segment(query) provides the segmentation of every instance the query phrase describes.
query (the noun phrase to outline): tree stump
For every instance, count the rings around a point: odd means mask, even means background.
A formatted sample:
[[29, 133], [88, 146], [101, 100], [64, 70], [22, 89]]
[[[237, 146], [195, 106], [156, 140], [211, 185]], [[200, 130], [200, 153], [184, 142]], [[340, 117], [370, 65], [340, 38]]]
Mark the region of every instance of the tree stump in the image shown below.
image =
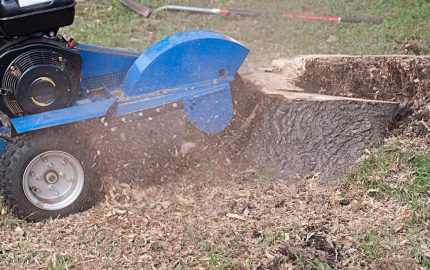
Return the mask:
[[[293, 65], [298, 63], [293, 61], [292, 65], [276, 66], [268, 72], [253, 70], [243, 77], [251, 82], [247, 85], [257, 85], [261, 96], [255, 126], [247, 152], [252, 156], [258, 166], [265, 168], [281, 178], [288, 179], [318, 175], [323, 182], [334, 180], [343, 175], [363, 154], [366, 149], [381, 144], [393, 119], [396, 115], [399, 103], [391, 101], [375, 100], [316, 94], [313, 88], [310, 92], [297, 85], [295, 80], [303, 74], [299, 69], [304, 65]], [[318, 74], [312, 80], [318, 81]], [[323, 71], [320, 75], [324, 77]]]

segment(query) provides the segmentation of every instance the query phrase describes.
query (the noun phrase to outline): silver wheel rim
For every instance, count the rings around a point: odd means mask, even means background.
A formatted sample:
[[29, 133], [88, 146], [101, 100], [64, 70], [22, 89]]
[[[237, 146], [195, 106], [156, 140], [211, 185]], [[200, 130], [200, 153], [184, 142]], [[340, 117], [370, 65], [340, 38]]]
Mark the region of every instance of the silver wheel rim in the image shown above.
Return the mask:
[[81, 193], [84, 185], [84, 171], [79, 161], [73, 156], [65, 152], [59, 151], [48, 151], [36, 156], [27, 166], [23, 175], [23, 186], [24, 192], [28, 200], [35, 206], [44, 210], [52, 211], [64, 209], [74, 203]]

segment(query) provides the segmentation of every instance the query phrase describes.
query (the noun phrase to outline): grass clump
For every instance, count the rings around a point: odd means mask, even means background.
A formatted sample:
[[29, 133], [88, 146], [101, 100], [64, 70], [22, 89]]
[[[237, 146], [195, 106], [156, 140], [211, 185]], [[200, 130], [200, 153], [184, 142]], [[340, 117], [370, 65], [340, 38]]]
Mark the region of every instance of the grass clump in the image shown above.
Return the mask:
[[380, 200], [396, 199], [409, 207], [411, 211], [411, 215], [403, 226], [399, 229], [372, 228], [362, 231], [358, 238], [362, 252], [371, 260], [380, 260], [398, 254], [404, 254], [406, 250], [416, 263], [425, 268], [429, 269], [430, 264], [429, 241], [424, 232], [429, 230], [430, 202], [430, 152], [406, 147], [402, 144], [392, 145], [388, 144], [376, 150], [350, 173], [348, 185], [356, 181], [365, 187], [368, 195]]
[[[391, 145], [382, 147], [370, 154], [368, 158], [355, 168], [349, 176], [350, 180], [359, 182], [369, 189], [377, 190], [379, 195], [384, 196], [384, 195], [393, 196], [403, 201], [407, 202], [414, 211], [428, 210], [429, 200], [430, 176], [430, 153], [415, 151], [412, 149], [408, 149], [400, 145], [395, 146]], [[429, 219], [426, 214], [423, 221]]]

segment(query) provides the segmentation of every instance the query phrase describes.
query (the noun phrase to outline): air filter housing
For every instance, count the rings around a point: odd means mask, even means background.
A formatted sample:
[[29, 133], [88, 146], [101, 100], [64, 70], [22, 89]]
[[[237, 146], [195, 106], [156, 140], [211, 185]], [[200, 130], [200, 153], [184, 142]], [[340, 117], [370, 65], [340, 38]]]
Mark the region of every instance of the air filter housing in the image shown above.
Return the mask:
[[71, 25], [74, 20], [76, 2], [73, 0], [0, 0], [0, 35], [8, 37], [19, 36], [40, 32], [49, 32], [53, 31], [56, 33], [60, 27]]

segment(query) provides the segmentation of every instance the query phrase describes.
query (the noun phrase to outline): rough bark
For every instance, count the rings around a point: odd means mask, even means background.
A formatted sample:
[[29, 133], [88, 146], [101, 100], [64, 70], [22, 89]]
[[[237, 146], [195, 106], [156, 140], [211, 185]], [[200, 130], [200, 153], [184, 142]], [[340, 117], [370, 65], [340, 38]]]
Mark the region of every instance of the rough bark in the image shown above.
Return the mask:
[[321, 95], [309, 93], [291, 92], [291, 85], [282, 85], [267, 83], [273, 80], [278, 81], [279, 74], [254, 72], [246, 76], [254, 83], [260, 86], [263, 95], [258, 113], [259, 117], [250, 142], [249, 150], [255, 158], [256, 164], [269, 170], [280, 178], [289, 179], [314, 175], [319, 175], [321, 180], [325, 182], [338, 178], [356, 162], [366, 149], [382, 142], [398, 106], [398, 103]]

